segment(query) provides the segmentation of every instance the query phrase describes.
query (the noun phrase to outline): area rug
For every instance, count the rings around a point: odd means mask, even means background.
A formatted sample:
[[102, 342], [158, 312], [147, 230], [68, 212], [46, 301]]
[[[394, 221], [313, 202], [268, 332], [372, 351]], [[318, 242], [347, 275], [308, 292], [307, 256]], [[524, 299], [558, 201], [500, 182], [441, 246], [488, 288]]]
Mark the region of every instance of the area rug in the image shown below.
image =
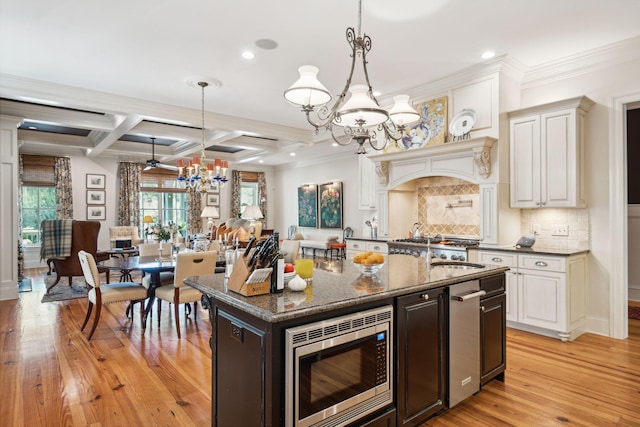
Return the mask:
[[[51, 289], [49, 293], [44, 294], [41, 302], [45, 302], [60, 301], [81, 298], [86, 298], [88, 291], [85, 282], [84, 277], [72, 277], [72, 287], [69, 286], [67, 277], [63, 277], [57, 285]], [[50, 286], [55, 280], [55, 275], [50, 276], [44, 276], [46, 286]]]
[[628, 318], [631, 319], [640, 320], [640, 306], [628, 306]]
[[19, 283], [18, 293], [27, 292], [31, 292], [32, 290], [32, 283], [31, 279], [24, 277]]

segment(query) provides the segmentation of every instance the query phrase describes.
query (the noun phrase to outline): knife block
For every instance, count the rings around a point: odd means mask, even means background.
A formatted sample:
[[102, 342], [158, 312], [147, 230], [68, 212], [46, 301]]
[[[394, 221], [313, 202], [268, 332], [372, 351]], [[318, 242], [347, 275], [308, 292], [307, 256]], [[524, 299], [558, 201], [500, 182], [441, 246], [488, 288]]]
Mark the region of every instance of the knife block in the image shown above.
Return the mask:
[[250, 273], [245, 256], [240, 256], [235, 262], [230, 276], [227, 283], [227, 289], [246, 296], [255, 296], [270, 293], [270, 275], [265, 281], [256, 283], [248, 284], [246, 282], [250, 274]]

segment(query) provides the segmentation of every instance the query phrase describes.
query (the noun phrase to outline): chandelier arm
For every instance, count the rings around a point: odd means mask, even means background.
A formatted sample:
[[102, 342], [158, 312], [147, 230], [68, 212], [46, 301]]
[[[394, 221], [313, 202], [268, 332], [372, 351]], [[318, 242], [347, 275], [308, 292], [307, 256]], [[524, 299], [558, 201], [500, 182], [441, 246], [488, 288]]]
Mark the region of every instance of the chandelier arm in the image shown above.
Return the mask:
[[329, 126], [328, 130], [330, 130], [330, 133], [333, 140], [338, 144], [342, 146], [346, 146], [350, 144], [353, 139], [353, 134], [350, 127], [346, 127], [345, 130], [345, 135], [349, 136], [349, 138], [347, 142], [341, 142], [336, 136], [334, 132], [333, 126]]

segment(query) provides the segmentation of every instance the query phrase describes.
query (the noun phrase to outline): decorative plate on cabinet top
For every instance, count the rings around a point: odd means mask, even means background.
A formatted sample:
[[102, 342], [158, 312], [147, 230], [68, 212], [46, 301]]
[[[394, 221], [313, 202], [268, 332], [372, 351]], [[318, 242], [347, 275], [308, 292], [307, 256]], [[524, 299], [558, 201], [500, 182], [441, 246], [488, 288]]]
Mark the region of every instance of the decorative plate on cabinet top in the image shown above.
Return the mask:
[[476, 113], [474, 109], [464, 109], [454, 116], [451, 121], [449, 127], [449, 131], [451, 135], [455, 137], [459, 137], [464, 135], [468, 133], [473, 127], [476, 121]]

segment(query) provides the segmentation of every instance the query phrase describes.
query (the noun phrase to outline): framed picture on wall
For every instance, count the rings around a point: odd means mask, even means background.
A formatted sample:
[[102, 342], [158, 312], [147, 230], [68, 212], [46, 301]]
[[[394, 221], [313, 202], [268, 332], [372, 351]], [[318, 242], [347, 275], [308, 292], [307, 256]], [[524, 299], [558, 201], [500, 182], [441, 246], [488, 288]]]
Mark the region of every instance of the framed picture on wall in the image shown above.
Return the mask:
[[319, 201], [320, 223], [320, 228], [335, 228], [342, 229], [343, 215], [342, 182], [334, 182], [330, 183], [319, 185]]
[[105, 186], [106, 176], [102, 174], [86, 174], [86, 188], [89, 189], [105, 189]]
[[213, 181], [210, 185], [208, 192], [211, 193], [215, 194], [219, 194], [219, 192], [220, 186], [219, 181]]
[[317, 228], [317, 186], [313, 184], [309, 184], [298, 187], [298, 223], [299, 227], [310, 227]]
[[100, 221], [102, 220], [106, 220], [106, 206], [87, 206], [87, 220], [96, 220]]
[[220, 195], [218, 194], [207, 193], [206, 196], [206, 205], [209, 206], [214, 206], [218, 207], [220, 203], [219, 199]]
[[87, 190], [86, 193], [86, 203], [89, 205], [104, 205], [105, 203], [105, 193], [107, 193], [103, 190]]

